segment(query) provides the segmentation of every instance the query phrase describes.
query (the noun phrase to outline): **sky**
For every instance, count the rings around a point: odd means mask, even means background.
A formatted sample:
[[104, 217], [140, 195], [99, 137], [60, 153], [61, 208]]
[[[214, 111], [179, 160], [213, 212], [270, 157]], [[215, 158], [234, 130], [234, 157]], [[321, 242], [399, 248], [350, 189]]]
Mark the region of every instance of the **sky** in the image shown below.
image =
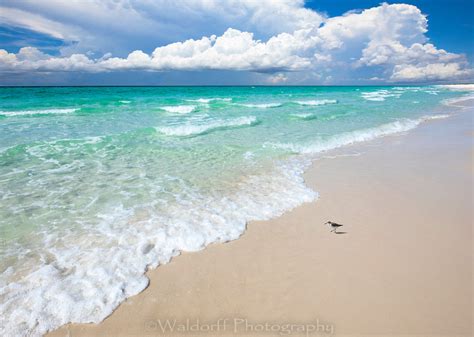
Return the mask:
[[363, 85], [442, 83], [466, 83], [474, 81], [474, 0], [417, 0], [400, 2], [363, 0], [157, 0], [42, 0], [3, 0], [0, 4], [0, 85]]

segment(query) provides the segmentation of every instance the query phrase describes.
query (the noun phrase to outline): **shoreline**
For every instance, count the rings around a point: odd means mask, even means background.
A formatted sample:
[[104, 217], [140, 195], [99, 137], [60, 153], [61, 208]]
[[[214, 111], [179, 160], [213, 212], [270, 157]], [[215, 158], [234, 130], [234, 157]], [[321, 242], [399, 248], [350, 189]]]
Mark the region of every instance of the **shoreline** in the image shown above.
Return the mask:
[[[467, 135], [455, 135], [456, 131], [451, 130], [450, 140], [472, 136], [472, 106], [470, 112], [458, 111], [444, 121], [429, 121], [403, 135], [396, 134], [322, 154], [305, 173], [306, 184], [321, 195], [318, 200], [298, 207], [278, 218], [266, 221], [252, 221], [239, 239], [224, 244], [213, 244], [198, 253], [183, 253], [169, 263], [146, 273], [151, 282], [146, 290], [122, 303], [113, 314], [97, 325], [83, 324], [69, 324], [47, 335], [54, 336], [148, 336], [164, 335], [155, 326], [162, 312], [179, 321], [199, 317], [211, 323], [220, 317], [246, 317], [253, 322], [315, 322], [315, 317], [333, 327], [337, 335], [352, 335], [372, 333], [358, 313], [370, 314], [377, 335], [396, 335], [394, 322], [405, 325], [420, 336], [434, 334], [419, 329], [428, 326], [438, 332], [445, 323], [446, 335], [468, 335], [466, 314], [472, 314], [472, 307], [468, 311], [465, 301], [459, 298], [459, 290], [443, 293], [447, 289], [410, 277], [416, 286], [410, 286], [403, 274], [408, 270], [425, 281], [431, 276], [447, 285], [462, 282], [460, 289], [465, 292], [469, 279], [466, 275], [466, 239], [472, 244], [472, 236], [459, 237], [444, 228], [438, 228], [431, 234], [429, 224], [438, 221], [432, 218], [463, 215], [465, 220], [466, 205], [461, 201], [463, 213], [452, 212], [450, 202], [433, 193], [425, 194], [431, 203], [419, 196], [416, 200], [429, 213], [417, 214], [417, 209], [409, 209], [403, 194], [413, 195], [420, 192], [400, 183], [402, 178], [429, 192], [434, 192], [451, 178], [458, 182], [452, 189], [451, 199], [472, 180], [472, 162], [470, 175], [463, 171], [453, 175], [446, 161], [438, 166], [433, 163], [433, 158], [423, 154], [423, 160], [415, 159], [426, 150], [432, 151], [437, 146], [427, 134], [438, 135], [444, 129], [440, 125], [451, 125], [452, 129], [460, 128], [458, 119], [471, 119], [471, 126]], [[420, 230], [404, 227], [404, 232], [391, 237], [385, 236], [393, 228], [393, 218], [401, 226], [400, 209], [414, 218], [430, 242], [417, 242], [410, 234], [420, 235]], [[462, 273], [460, 282], [436, 271], [438, 261], [446, 267], [461, 256]], [[443, 245], [441, 238], [449, 238], [448, 252], [435, 261], [418, 250], [427, 249], [433, 253], [435, 243]], [[328, 220], [344, 223], [345, 235], [334, 236], [321, 224]], [[405, 304], [409, 296], [419, 302], [429, 315], [415, 322], [416, 311]], [[457, 313], [449, 323], [438, 320], [447, 312], [435, 309], [436, 299], [444, 299], [449, 313]], [[387, 173], [395, 168], [390, 165], [390, 150], [402, 161], [398, 178]], [[419, 264], [414, 265], [408, 252], [418, 254], [417, 258], [425, 258], [425, 274], [418, 272]], [[393, 270], [389, 272], [380, 266], [380, 256], [372, 256], [374, 251], [384, 254]], [[414, 291], [428, 286], [432, 301], [424, 301]], [[431, 180], [422, 174], [434, 168], [440, 168], [440, 176]], [[374, 208], [381, 194], [393, 208]], [[390, 250], [384, 253], [383, 244], [395, 244], [409, 252]], [[454, 162], [466, 160], [443, 150], [442, 154]], [[374, 218], [384, 219], [384, 215], [392, 221], [379, 228]], [[436, 207], [438, 202], [451, 209], [441, 215]], [[384, 293], [390, 300], [378, 297], [386, 288], [398, 290]], [[400, 148], [404, 145], [414, 153], [404, 155]], [[406, 294], [393, 283], [393, 279], [401, 282]], [[393, 309], [380, 313], [373, 309], [389, 307]], [[462, 231], [473, 230], [465, 222]], [[357, 259], [352, 253], [358, 253], [362, 258]], [[463, 314], [456, 312], [464, 307]], [[450, 301], [448, 295], [456, 295]], [[188, 331], [182, 335], [193, 335]]]

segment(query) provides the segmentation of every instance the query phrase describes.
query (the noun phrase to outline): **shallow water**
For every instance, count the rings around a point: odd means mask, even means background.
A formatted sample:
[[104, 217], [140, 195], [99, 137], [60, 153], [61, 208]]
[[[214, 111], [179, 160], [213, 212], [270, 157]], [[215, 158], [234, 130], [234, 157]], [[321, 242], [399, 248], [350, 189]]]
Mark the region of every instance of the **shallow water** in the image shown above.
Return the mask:
[[144, 271], [167, 261], [181, 251], [198, 250], [213, 242], [222, 242], [239, 238], [248, 220], [269, 219], [318, 196], [304, 185], [302, 174], [314, 154], [355, 143], [409, 130], [430, 119], [447, 117], [439, 112], [440, 104], [469, 93], [432, 86], [419, 87], [98, 87], [0, 88], [0, 228], [2, 240], [0, 247], [0, 313], [7, 321], [0, 332], [4, 336], [38, 335], [68, 322], [97, 322], [105, 318], [124, 299], [143, 290], [148, 282]]

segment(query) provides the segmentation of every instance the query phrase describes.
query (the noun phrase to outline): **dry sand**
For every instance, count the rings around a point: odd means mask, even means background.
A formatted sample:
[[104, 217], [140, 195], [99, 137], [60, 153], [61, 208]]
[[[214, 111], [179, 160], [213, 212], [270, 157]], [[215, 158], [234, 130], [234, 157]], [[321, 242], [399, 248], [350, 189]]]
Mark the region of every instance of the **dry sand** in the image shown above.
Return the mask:
[[[321, 193], [317, 202], [304, 205], [274, 220], [250, 223], [241, 239], [225, 244], [215, 244], [198, 253], [185, 253], [163, 266], [149, 272], [150, 286], [142, 293], [129, 299], [102, 323], [97, 325], [76, 324], [65, 326], [49, 336], [212, 336], [233, 335], [236, 327], [239, 335], [250, 336], [287, 335], [284, 323], [319, 325], [309, 336], [398, 336], [405, 335], [428, 336], [472, 336], [472, 275], [473, 122], [473, 108], [458, 113], [447, 119], [428, 122], [406, 135], [397, 135], [332, 153], [336, 158], [317, 160], [306, 175], [307, 184]], [[219, 329], [215, 325], [211, 333], [163, 333], [160, 327], [166, 320], [195, 323], [199, 318], [201, 330], [221, 319]], [[343, 234], [333, 234], [322, 224], [328, 220], [344, 223]], [[265, 333], [252, 331], [263, 328], [279, 330]], [[289, 335], [296, 335], [301, 326], [295, 326]], [[240, 318], [247, 319], [247, 326], [241, 321], [233, 321]], [[223, 319], [227, 319], [224, 332]]]

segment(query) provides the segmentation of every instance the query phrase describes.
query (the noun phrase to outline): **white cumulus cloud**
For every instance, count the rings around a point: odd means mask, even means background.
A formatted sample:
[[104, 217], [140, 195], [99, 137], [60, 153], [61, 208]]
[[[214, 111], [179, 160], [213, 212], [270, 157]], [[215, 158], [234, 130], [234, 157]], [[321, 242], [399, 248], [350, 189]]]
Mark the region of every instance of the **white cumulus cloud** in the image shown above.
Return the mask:
[[319, 26], [325, 17], [304, 7], [304, 0], [183, 0], [176, 1], [164, 0], [89, 0], [85, 1], [43, 0], [2, 0], [0, 8], [0, 24], [24, 27], [69, 41], [74, 41], [74, 43], [62, 48], [62, 54], [84, 53], [90, 50], [99, 54], [109, 52], [122, 56], [136, 49], [151, 51], [157, 46], [192, 38], [194, 39], [215, 34], [220, 35], [229, 28], [252, 32], [259, 38], [267, 39], [272, 36], [284, 32], [292, 32], [298, 29]]
[[[226, 28], [220, 35], [212, 34], [165, 44], [148, 53], [138, 48], [124, 57], [118, 57], [108, 53], [99, 58], [93, 58], [84, 53], [65, 53], [61, 56], [56, 57], [45, 54], [33, 47], [22, 48], [15, 54], [0, 49], [0, 70], [6, 72], [49, 72], [62, 71], [105, 72], [135, 70], [140, 71], [160, 71], [227, 70], [269, 73], [268, 81], [272, 83], [286, 82], [289, 78], [284, 72], [302, 72], [304, 78], [309, 74], [316, 74], [315, 78], [337, 80], [338, 76], [347, 78], [355, 71], [366, 68], [374, 68], [378, 70], [377, 79], [388, 81], [434, 81], [472, 78], [473, 72], [464, 55], [450, 53], [431, 44], [425, 34], [428, 28], [426, 16], [415, 6], [403, 4], [385, 4], [359, 12], [350, 12], [341, 16], [329, 18], [303, 7], [303, 1], [293, 1], [289, 0], [256, 2], [251, 0], [213, 1], [187, 1], [183, 0], [174, 12], [165, 10], [160, 15], [156, 14], [160, 5], [165, 9], [171, 5], [163, 0], [153, 4], [141, 1], [117, 2], [91, 1], [91, 9], [106, 6], [113, 12], [133, 11], [133, 15], [138, 15], [148, 22], [161, 22], [176, 12], [190, 14], [190, 22], [202, 15], [218, 18], [220, 28], [226, 23], [231, 27], [233, 22], [240, 22], [239, 27], [247, 27], [257, 32], [267, 30], [275, 33], [265, 39], [257, 38], [262, 34], [235, 28]], [[42, 16], [51, 2], [39, 2], [35, 5], [26, 1], [29, 6], [19, 9], [36, 8]], [[85, 8], [82, 2], [60, 3], [59, 7], [70, 6], [77, 10]], [[103, 15], [107, 20], [109, 16], [99, 10], [92, 17]], [[181, 18], [180, 26], [174, 28], [178, 31], [186, 26]], [[51, 35], [56, 31], [57, 27], [52, 30]], [[65, 30], [70, 34], [74, 30]]]
[[426, 80], [449, 80], [455, 78], [466, 78], [472, 75], [472, 70], [464, 68], [458, 63], [452, 62], [454, 63], [432, 63], [424, 65], [396, 65], [390, 79], [397, 81], [416, 81], [421, 79]]

